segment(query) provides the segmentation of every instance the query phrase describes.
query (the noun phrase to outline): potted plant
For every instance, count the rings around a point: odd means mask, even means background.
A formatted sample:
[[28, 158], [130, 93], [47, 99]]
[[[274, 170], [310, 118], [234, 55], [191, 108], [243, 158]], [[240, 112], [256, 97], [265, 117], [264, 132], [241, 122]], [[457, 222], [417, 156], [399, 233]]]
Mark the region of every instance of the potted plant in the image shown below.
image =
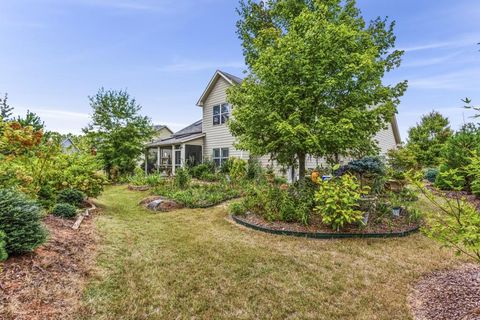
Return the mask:
[[393, 193], [391, 200], [392, 211], [392, 215], [395, 217], [399, 217], [402, 211], [402, 203], [398, 196], [394, 194]]

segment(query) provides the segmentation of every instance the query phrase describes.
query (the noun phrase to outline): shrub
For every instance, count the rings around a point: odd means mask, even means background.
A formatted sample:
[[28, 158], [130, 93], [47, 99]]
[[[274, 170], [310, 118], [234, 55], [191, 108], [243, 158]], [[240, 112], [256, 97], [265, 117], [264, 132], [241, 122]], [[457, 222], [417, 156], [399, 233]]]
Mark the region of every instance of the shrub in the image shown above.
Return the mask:
[[251, 157], [250, 157], [247, 162], [247, 167], [246, 178], [252, 180], [262, 177], [263, 172], [263, 168], [262, 168], [260, 163], [257, 158]]
[[46, 184], [42, 186], [41, 186], [39, 191], [38, 194], [38, 200], [40, 204], [41, 204], [43, 208], [48, 209], [52, 208], [55, 205], [56, 201], [56, 197], [54, 188], [47, 184]]
[[424, 177], [425, 177], [425, 179], [432, 183], [434, 183], [438, 175], [439, 171], [437, 168], [430, 168], [426, 169]]
[[443, 166], [442, 165], [435, 181], [435, 186], [442, 190], [455, 190], [459, 191], [464, 189], [466, 183], [465, 179], [465, 175], [458, 169], [448, 169]]
[[58, 217], [67, 218], [67, 219], [74, 218], [77, 214], [77, 208], [74, 206], [68, 203], [59, 203], [52, 209], [52, 214]]
[[443, 160], [442, 162], [447, 169], [457, 169], [462, 168], [470, 164], [470, 157], [474, 151], [480, 153], [480, 127], [476, 126], [473, 124], [466, 124], [457, 132], [448, 139], [442, 151], [441, 155]]
[[47, 233], [41, 222], [41, 210], [37, 203], [29, 199], [21, 193], [12, 190], [0, 189], [0, 231], [4, 232], [6, 236], [6, 243], [5, 248], [9, 254], [19, 254], [32, 251], [46, 241]]
[[403, 172], [414, 169], [418, 169], [419, 165], [416, 159], [415, 153], [409, 148], [401, 147], [401, 148], [389, 150], [387, 154], [387, 162], [388, 166], [394, 169], [394, 170]]
[[319, 189], [315, 194], [315, 198], [316, 204], [315, 211], [321, 214], [322, 222], [336, 230], [340, 230], [346, 224], [360, 222], [363, 217], [363, 213], [358, 208], [358, 202], [363, 194], [367, 194], [368, 187], [362, 188], [358, 183], [356, 178], [350, 175], [344, 175], [341, 177], [326, 181], [320, 183]]
[[362, 176], [367, 174], [376, 175], [385, 175], [385, 165], [379, 157], [365, 157], [359, 160], [355, 160], [348, 163], [348, 171], [352, 173], [358, 174]]
[[8, 258], [8, 254], [6, 250], [6, 236], [4, 232], [2, 231], [0, 231], [0, 262], [3, 261], [4, 261]]
[[82, 192], [76, 189], [72, 189], [68, 188], [70, 189], [65, 189], [59, 192], [57, 196], [57, 202], [60, 203], [65, 203], [70, 204], [77, 207], [83, 203], [85, 196]]
[[241, 203], [236, 202], [231, 204], [230, 203], [229, 210], [230, 214], [236, 216], [243, 215], [246, 213], [246, 209], [244, 205]]
[[182, 168], [178, 168], [175, 172], [175, 179], [174, 177], [175, 186], [181, 189], [183, 189], [187, 188], [190, 182], [191, 178], [187, 170]]
[[190, 168], [189, 167], [189, 172], [192, 177], [196, 179], [202, 179], [204, 176], [215, 173], [215, 163], [210, 161], [206, 161]]
[[230, 174], [231, 168], [233, 164], [233, 158], [230, 158], [225, 161], [223, 161], [220, 167], [220, 172], [224, 174]]
[[230, 170], [230, 175], [232, 179], [237, 181], [245, 178], [247, 173], [247, 163], [245, 160], [237, 158], [233, 158]]

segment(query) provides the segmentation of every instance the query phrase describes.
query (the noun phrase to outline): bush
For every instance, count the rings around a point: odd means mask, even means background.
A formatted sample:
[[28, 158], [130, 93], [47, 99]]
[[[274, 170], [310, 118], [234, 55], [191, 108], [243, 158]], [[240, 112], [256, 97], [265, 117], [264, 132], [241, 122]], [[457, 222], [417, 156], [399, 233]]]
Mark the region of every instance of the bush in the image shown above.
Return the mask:
[[178, 168], [175, 172], [175, 179], [174, 177], [175, 186], [181, 189], [183, 189], [187, 188], [190, 182], [191, 178], [187, 170], [182, 168]]
[[85, 196], [82, 192], [76, 189], [65, 189], [61, 191], [60, 191], [57, 196], [57, 202], [60, 203], [65, 203], [70, 204], [77, 207], [81, 205], [83, 203]]
[[427, 169], [426, 169], [424, 177], [425, 177], [425, 179], [432, 183], [435, 183], [437, 177], [439, 172], [439, 170], [435, 168], [429, 168]]
[[458, 169], [448, 169], [444, 166], [441, 166], [440, 170], [435, 181], [435, 186], [442, 190], [455, 190], [459, 191], [464, 189], [466, 184], [465, 176], [463, 172]]
[[224, 174], [230, 174], [231, 168], [233, 164], [233, 158], [230, 158], [225, 161], [223, 161], [220, 167], [220, 172]]
[[246, 209], [244, 205], [241, 203], [236, 202], [231, 204], [230, 203], [229, 210], [230, 214], [236, 216], [244, 215], [246, 213]]
[[241, 180], [245, 178], [247, 173], [247, 163], [245, 160], [237, 158], [233, 158], [230, 170], [230, 175], [232, 179], [236, 181]]
[[358, 183], [355, 177], [348, 175], [344, 175], [341, 177], [326, 181], [320, 183], [319, 189], [315, 194], [315, 198], [316, 204], [315, 211], [321, 215], [322, 222], [336, 230], [340, 230], [346, 224], [356, 223], [361, 221], [363, 218], [363, 213], [358, 208], [358, 203], [362, 195], [367, 193], [368, 188], [362, 188]]
[[189, 172], [190, 174], [193, 178], [202, 180], [203, 176], [211, 175], [215, 174], [215, 163], [210, 161], [206, 161], [201, 164], [189, 168]]
[[12, 190], [0, 189], [0, 231], [4, 232], [6, 236], [6, 243], [5, 247], [8, 254], [19, 254], [32, 251], [39, 246], [44, 243], [47, 237], [47, 232], [41, 222], [41, 210], [37, 203], [29, 199], [23, 194]]
[[385, 165], [379, 157], [364, 157], [364, 158], [357, 160], [352, 161], [348, 163], [348, 171], [355, 174], [364, 175], [369, 175], [367, 174], [376, 175], [385, 175]]
[[59, 203], [52, 209], [52, 214], [58, 217], [66, 218], [68, 219], [76, 217], [77, 213], [77, 208], [74, 206], [68, 203]]
[[247, 167], [246, 178], [250, 180], [258, 179], [258, 178], [262, 177], [263, 173], [263, 169], [260, 163], [257, 158], [251, 157], [250, 157], [247, 162]]
[[56, 201], [56, 197], [54, 188], [47, 184], [46, 184], [42, 186], [41, 186], [39, 191], [38, 194], [38, 200], [42, 207], [46, 209], [50, 209], [55, 205]]
[[4, 232], [2, 231], [0, 231], [0, 262], [3, 261], [4, 261], [8, 258], [8, 254], [6, 250], [6, 236]]

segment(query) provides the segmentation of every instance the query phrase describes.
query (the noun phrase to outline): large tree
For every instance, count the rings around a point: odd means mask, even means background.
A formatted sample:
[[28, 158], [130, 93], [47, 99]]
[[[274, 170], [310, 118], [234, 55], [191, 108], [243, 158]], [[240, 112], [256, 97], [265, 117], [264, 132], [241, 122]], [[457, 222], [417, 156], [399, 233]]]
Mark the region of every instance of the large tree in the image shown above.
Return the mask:
[[412, 150], [418, 163], [424, 167], [433, 166], [437, 166], [439, 163], [442, 149], [445, 143], [452, 134], [453, 133], [449, 125], [449, 120], [437, 111], [433, 111], [428, 114], [423, 116], [420, 123], [409, 129], [408, 134], [409, 137], [407, 147]]
[[91, 107], [93, 110], [92, 121], [87, 128], [83, 130], [91, 140], [103, 162], [109, 177], [115, 179], [118, 175], [122, 175], [132, 173], [135, 167], [136, 161], [144, 149], [144, 143], [150, 140], [154, 133], [153, 127], [149, 118], [139, 114], [141, 106], [125, 91], [104, 90], [102, 87], [95, 96], [89, 97]]
[[396, 107], [407, 86], [406, 81], [391, 86], [381, 83], [385, 73], [400, 65], [402, 51], [393, 50], [395, 39], [393, 31], [394, 23], [378, 18], [367, 25], [353, 0], [271, 0], [258, 3], [252, 0], [242, 0], [238, 9], [240, 19], [237, 24], [237, 32], [242, 42], [248, 74], [241, 86], [233, 86], [228, 93], [228, 100], [235, 106], [229, 128], [237, 138], [239, 148], [248, 150], [255, 155], [269, 154], [282, 165], [292, 165], [298, 162], [301, 178], [305, 173], [305, 159], [307, 154], [325, 157], [333, 163], [343, 156], [357, 156], [374, 153], [379, 150], [373, 136], [387, 126], [396, 112]]
[[8, 96], [6, 93], [2, 99], [0, 96], [0, 118], [2, 118], [4, 120], [8, 120], [12, 115], [13, 111], [13, 107], [10, 107], [8, 103]]

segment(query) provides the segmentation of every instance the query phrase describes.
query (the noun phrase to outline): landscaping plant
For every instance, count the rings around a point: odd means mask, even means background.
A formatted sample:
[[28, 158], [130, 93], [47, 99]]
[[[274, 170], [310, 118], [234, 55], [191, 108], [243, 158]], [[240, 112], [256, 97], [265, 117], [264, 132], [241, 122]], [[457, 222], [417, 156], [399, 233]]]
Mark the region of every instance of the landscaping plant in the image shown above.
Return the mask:
[[191, 179], [191, 178], [187, 169], [181, 168], [177, 168], [175, 172], [174, 182], [176, 187], [180, 188], [181, 189], [185, 189], [189, 186]]
[[5, 242], [6, 242], [5, 248], [9, 254], [19, 254], [32, 251], [39, 246], [44, 243], [47, 237], [47, 232], [41, 222], [41, 210], [37, 203], [31, 200], [23, 194], [17, 191], [5, 189], [0, 189], [0, 231], [6, 234]]
[[315, 198], [316, 206], [314, 210], [320, 215], [323, 223], [330, 226], [337, 231], [343, 228], [347, 224], [359, 223], [363, 218], [363, 214], [358, 208], [358, 203], [362, 196], [368, 194], [369, 187], [361, 187], [357, 179], [353, 176], [346, 174], [343, 176], [319, 183], [319, 189], [315, 194]]
[[425, 179], [432, 183], [434, 183], [435, 182], [439, 172], [440, 171], [436, 168], [429, 168], [425, 170], [425, 176], [424, 174]]
[[64, 203], [69, 204], [75, 207], [79, 206], [83, 203], [85, 196], [82, 192], [76, 189], [65, 189], [61, 191], [60, 191], [57, 196], [57, 202], [60, 203]]
[[[0, 262], [4, 261], [8, 258], [8, 254], [6, 248], [6, 234], [2, 231], [0, 231]], [[1, 273], [1, 268], [0, 271]]]
[[52, 214], [58, 217], [70, 219], [76, 217], [77, 213], [77, 208], [73, 205], [69, 203], [59, 203], [57, 204], [56, 204], [52, 211]]

